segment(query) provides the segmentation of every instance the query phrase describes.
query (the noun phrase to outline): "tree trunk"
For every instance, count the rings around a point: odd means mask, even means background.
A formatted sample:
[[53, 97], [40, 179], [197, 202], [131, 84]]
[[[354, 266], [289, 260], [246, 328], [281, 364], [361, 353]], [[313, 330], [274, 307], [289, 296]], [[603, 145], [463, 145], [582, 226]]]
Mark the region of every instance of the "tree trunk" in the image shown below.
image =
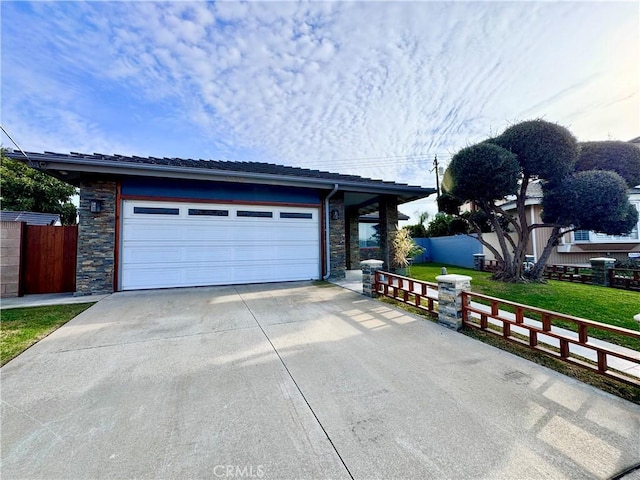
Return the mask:
[[567, 232], [561, 232], [561, 227], [557, 226], [554, 226], [551, 233], [549, 238], [539, 258], [530, 272], [530, 278], [535, 281], [540, 281], [547, 261], [555, 244], [560, 237]]

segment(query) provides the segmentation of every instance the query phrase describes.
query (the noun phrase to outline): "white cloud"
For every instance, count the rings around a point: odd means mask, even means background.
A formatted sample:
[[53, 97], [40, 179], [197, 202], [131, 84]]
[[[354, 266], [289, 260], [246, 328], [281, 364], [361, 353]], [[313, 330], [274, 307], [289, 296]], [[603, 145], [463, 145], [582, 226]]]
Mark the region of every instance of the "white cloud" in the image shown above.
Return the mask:
[[127, 2], [74, 4], [52, 3], [3, 6], [3, 120], [30, 149], [83, 150], [171, 156], [261, 160], [333, 170], [433, 186], [433, 174], [428, 173], [435, 152], [443, 162], [459, 148], [501, 131], [510, 122], [541, 116], [568, 126], [582, 140], [612, 137], [625, 140], [640, 134], [638, 73], [640, 69], [640, 7], [633, 3], [352, 2], [336, 3], [252, 2], [186, 3]]

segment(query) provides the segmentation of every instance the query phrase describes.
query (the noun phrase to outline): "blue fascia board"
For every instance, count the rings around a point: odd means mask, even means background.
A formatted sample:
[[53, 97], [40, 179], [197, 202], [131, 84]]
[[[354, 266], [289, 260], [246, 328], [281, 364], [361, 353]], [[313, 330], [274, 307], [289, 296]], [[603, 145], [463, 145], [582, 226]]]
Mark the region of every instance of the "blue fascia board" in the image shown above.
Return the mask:
[[132, 196], [201, 200], [224, 201], [234, 201], [299, 204], [319, 204], [321, 200], [321, 194], [320, 190], [293, 187], [243, 183], [213, 182], [193, 180], [139, 177], [129, 177], [123, 179], [121, 183], [121, 195]]

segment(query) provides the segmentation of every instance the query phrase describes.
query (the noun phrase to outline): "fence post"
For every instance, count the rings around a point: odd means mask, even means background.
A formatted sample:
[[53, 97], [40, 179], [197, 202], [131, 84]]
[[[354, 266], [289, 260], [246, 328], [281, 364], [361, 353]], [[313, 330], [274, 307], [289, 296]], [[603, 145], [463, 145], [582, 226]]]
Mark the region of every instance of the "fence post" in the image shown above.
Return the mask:
[[470, 282], [473, 277], [462, 275], [452, 274], [435, 276], [438, 283], [438, 322], [449, 328], [460, 330], [462, 327], [462, 311], [463, 309], [461, 291], [470, 291]]
[[375, 298], [378, 295], [374, 288], [375, 280], [375, 271], [381, 270], [384, 262], [380, 260], [366, 260], [359, 263], [362, 271], [363, 294], [367, 296]]
[[595, 285], [610, 286], [609, 271], [614, 268], [615, 263], [615, 259], [604, 257], [599, 258], [594, 258], [590, 259], [591, 266], [592, 272], [592, 283]]
[[480, 254], [473, 254], [474, 262], [474, 270], [480, 271], [484, 271], [485, 265], [485, 254], [478, 253]]

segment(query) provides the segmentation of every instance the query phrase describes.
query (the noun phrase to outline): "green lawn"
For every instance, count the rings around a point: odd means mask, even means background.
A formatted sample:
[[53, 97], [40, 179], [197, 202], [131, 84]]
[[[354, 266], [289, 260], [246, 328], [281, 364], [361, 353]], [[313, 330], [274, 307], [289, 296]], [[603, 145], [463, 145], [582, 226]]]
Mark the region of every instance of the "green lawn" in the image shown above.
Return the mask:
[[[632, 318], [640, 312], [640, 293], [603, 287], [556, 281], [550, 281], [545, 284], [535, 283], [511, 284], [490, 280], [490, 273], [446, 265], [448, 273], [468, 275], [472, 277], [471, 286], [473, 292], [487, 295], [519, 303], [622, 327], [636, 331], [640, 330], [638, 323]], [[411, 267], [410, 277], [435, 283], [436, 276], [441, 274], [441, 264], [418, 264]], [[640, 351], [640, 341], [611, 333], [591, 329], [589, 335]], [[558, 322], [557, 325], [575, 330], [572, 324]]]
[[77, 304], [9, 309], [0, 311], [0, 367], [43, 338], [94, 304], [92, 303]]

